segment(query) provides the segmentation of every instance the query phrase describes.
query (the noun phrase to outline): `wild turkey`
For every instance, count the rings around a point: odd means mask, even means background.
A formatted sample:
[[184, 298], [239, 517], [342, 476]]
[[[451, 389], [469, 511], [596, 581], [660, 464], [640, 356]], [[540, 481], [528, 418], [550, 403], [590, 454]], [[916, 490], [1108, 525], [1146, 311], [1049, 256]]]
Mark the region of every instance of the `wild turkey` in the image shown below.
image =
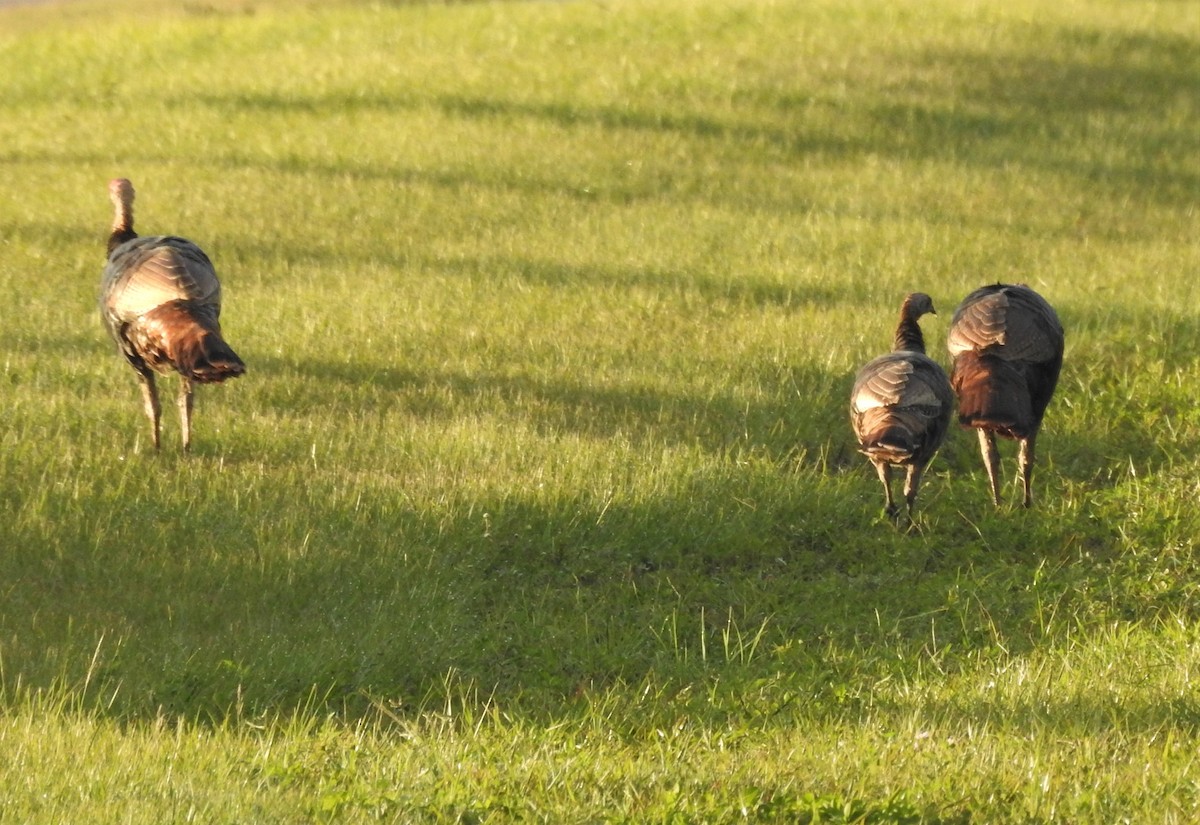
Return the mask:
[[197, 245], [175, 236], [138, 237], [134, 230], [133, 213], [134, 189], [128, 179], [115, 179], [108, 186], [115, 213], [101, 285], [100, 309], [103, 322], [138, 375], [155, 448], [159, 449], [161, 411], [155, 384], [155, 374], [179, 373], [181, 381], [178, 399], [183, 450], [190, 448], [193, 383], [217, 383], [244, 374], [245, 365], [220, 335], [221, 288], [211, 261]]
[[946, 436], [953, 404], [953, 395], [944, 369], [925, 354], [924, 340], [918, 321], [925, 314], [936, 314], [931, 298], [923, 293], [912, 293], [904, 299], [894, 341], [894, 351], [873, 359], [857, 372], [851, 395], [851, 422], [862, 452], [872, 463], [884, 488], [886, 514], [894, 519], [899, 511], [891, 491], [891, 473], [893, 464], [908, 467], [904, 490], [908, 518], [911, 525], [914, 504], [923, 472]]
[[994, 504], [999, 504], [999, 458], [995, 435], [1019, 441], [1019, 468], [1023, 486], [1025, 508], [1032, 505], [1031, 485], [1036, 441], [1045, 410], [1055, 390], [1063, 360], [1064, 331], [1053, 308], [1029, 286], [996, 284], [975, 290], [966, 297], [953, 315], [947, 343], [953, 364], [951, 382], [958, 399], [958, 420], [963, 427], [977, 429]]

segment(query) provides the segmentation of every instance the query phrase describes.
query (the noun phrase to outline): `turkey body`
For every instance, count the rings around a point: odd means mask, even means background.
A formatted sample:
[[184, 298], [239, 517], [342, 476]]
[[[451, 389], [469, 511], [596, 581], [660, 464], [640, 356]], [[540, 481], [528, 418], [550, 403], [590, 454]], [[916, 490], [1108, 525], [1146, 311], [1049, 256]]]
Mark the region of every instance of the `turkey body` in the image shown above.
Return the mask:
[[873, 465], [884, 488], [885, 512], [893, 518], [899, 513], [891, 488], [892, 467], [906, 467], [904, 494], [909, 524], [923, 473], [946, 436], [953, 406], [953, 395], [944, 369], [924, 353], [924, 341], [918, 322], [925, 313], [936, 314], [930, 296], [913, 292], [903, 303], [892, 352], [873, 358], [857, 372], [851, 393], [850, 415], [852, 428], [859, 442], [860, 450]]
[[133, 188], [125, 179], [110, 182], [110, 193], [116, 210], [108, 256], [101, 280], [100, 309], [102, 320], [123, 355], [137, 373], [155, 448], [160, 446], [161, 412], [154, 375], [177, 373], [180, 379], [179, 403], [183, 449], [190, 447], [194, 383], [216, 383], [244, 374], [245, 364], [225, 341], [220, 331], [221, 289], [214, 267], [206, 254], [194, 243], [176, 236], [138, 237], [133, 230]]
[[958, 421], [963, 427], [977, 429], [994, 504], [999, 504], [999, 457], [995, 436], [1016, 440], [1019, 444], [1018, 464], [1023, 488], [1023, 505], [1032, 505], [1032, 478], [1036, 441], [1046, 409], [1054, 393], [1063, 362], [1064, 332], [1055, 310], [1038, 293], [1024, 285], [997, 284], [976, 289], [965, 298], [953, 315], [947, 343], [952, 360], [951, 384], [958, 400]]

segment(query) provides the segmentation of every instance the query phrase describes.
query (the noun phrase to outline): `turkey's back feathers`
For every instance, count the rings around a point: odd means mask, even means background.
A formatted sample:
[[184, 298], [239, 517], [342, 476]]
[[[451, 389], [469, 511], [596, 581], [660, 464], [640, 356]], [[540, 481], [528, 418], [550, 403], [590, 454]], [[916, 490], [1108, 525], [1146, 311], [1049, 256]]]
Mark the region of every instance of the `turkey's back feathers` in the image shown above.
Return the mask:
[[948, 336], [948, 347], [952, 358], [969, 351], [988, 352], [1003, 360], [1036, 363], [1061, 360], [1064, 334], [1056, 312], [1039, 294], [1022, 285], [998, 285], [979, 288], [967, 296], [955, 311]]
[[101, 300], [106, 315], [118, 322], [127, 322], [169, 301], [184, 300], [214, 307], [219, 316], [221, 300], [221, 288], [211, 261], [199, 247], [187, 240], [172, 236], [140, 237], [121, 245], [110, 255], [102, 277]]
[[951, 413], [953, 398], [946, 375], [940, 366], [925, 355], [915, 352], [892, 352], [869, 361], [857, 374], [851, 395], [851, 421], [863, 453], [896, 464], [929, 460], [943, 440]]

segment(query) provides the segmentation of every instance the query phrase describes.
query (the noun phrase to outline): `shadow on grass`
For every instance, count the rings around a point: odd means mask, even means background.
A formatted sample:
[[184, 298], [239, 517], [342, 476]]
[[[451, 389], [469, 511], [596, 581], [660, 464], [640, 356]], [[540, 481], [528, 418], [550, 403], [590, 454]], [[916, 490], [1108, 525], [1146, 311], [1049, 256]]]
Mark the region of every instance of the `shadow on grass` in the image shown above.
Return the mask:
[[[878, 492], [847, 478], [765, 462], [721, 462], [652, 490], [612, 490], [605, 494], [562, 494], [550, 489], [513, 489], [414, 508], [392, 486], [363, 472], [351, 487], [319, 477], [299, 486], [200, 456], [138, 456], [113, 472], [118, 494], [54, 486], [44, 493], [47, 509], [76, 515], [4, 528], [7, 597], [5, 677], [33, 687], [54, 680], [91, 687], [96, 701], [118, 716], [177, 715], [220, 720], [232, 714], [289, 713], [314, 703], [351, 716], [367, 712], [376, 700], [410, 712], [441, 690], [450, 673], [510, 706], [552, 716], [582, 692], [652, 679], [680, 688], [716, 678], [734, 685], [787, 671], [812, 674], [805, 714], [843, 714], [851, 694], [890, 676], [906, 658], [921, 657], [932, 637], [966, 650], [1000, 639], [1013, 654], [1070, 629], [1070, 616], [1086, 608], [1091, 568], [1076, 559], [1079, 537], [1095, 525], [1019, 512], [980, 516], [971, 530], [950, 520], [916, 537], [868, 520], [846, 500]], [[729, 644], [763, 629], [759, 655]], [[1062, 626], [1048, 629], [1043, 616], [1053, 602]]]

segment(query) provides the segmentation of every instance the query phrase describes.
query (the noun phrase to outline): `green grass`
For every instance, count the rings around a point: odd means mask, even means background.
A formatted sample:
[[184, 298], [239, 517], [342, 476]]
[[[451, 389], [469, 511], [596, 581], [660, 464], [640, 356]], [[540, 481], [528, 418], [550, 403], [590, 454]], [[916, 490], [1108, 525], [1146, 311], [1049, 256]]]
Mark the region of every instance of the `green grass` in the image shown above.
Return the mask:
[[[0, 820], [18, 822], [504, 822], [1193, 822], [1200, 806], [1200, 707], [1193, 685], [1200, 662], [1200, 412], [1200, 217], [1200, 17], [1193, 2], [813, 2], [195, 3], [81, 2], [0, 10], [0, 648]], [[1008, 447], [1004, 506], [992, 508], [973, 436], [956, 431], [927, 474], [915, 536], [881, 520], [882, 492], [848, 432], [847, 397], [855, 369], [888, 346], [904, 293], [928, 291], [942, 312], [924, 323], [936, 359], [955, 303], [978, 284], [1027, 281], [1057, 306], [1068, 335], [1064, 373], [1039, 443], [1034, 509], [1020, 509]], [[106, 179], [134, 180], [139, 231], [184, 234], [209, 250], [225, 283], [225, 333], [249, 366], [244, 379], [198, 392], [193, 454], [181, 457], [173, 407], [166, 412], [163, 453], [152, 454], [133, 376], [102, 331], [94, 302], [110, 217]]]

